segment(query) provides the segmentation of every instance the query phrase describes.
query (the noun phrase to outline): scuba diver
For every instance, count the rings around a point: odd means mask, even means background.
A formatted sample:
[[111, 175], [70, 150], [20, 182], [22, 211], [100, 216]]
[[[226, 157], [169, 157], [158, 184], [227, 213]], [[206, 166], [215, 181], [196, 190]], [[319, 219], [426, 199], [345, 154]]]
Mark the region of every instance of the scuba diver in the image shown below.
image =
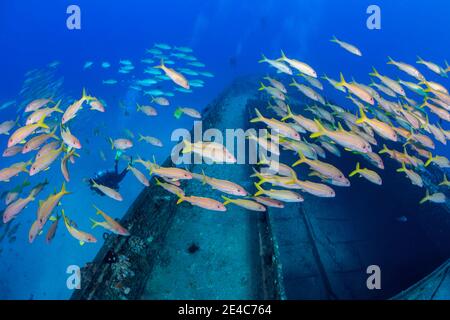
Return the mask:
[[[99, 185], [103, 185], [118, 191], [120, 182], [123, 180], [128, 172], [128, 167], [123, 169], [119, 174], [118, 169], [118, 162], [123, 153], [120, 150], [116, 152], [114, 168], [114, 171], [101, 171], [97, 173], [94, 177], [90, 178], [87, 182], [92, 190], [96, 191], [100, 195], [105, 196], [98, 188], [93, 188], [93, 181]], [[131, 156], [128, 164], [132, 167], [132, 158]]]

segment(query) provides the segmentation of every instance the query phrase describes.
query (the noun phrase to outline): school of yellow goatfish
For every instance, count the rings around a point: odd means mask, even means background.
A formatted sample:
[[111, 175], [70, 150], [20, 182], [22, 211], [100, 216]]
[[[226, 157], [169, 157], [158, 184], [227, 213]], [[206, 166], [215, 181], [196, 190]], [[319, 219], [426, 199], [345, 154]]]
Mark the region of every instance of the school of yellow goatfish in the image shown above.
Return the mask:
[[[155, 185], [176, 196], [177, 203], [186, 202], [207, 210], [226, 211], [228, 205], [236, 205], [252, 211], [266, 212], [267, 207], [284, 208], [284, 203], [305, 201], [302, 192], [318, 197], [336, 197], [333, 187], [350, 187], [352, 178], [363, 178], [376, 185], [382, 185], [383, 156], [398, 161], [398, 171], [414, 185], [426, 189], [419, 171], [433, 165], [443, 169], [450, 168], [450, 162], [445, 156], [434, 154], [435, 143], [446, 144], [450, 137], [450, 131], [444, 130], [440, 123], [450, 121], [450, 94], [442, 84], [427, 80], [426, 73], [446, 77], [450, 69], [418, 57], [417, 66], [388, 58], [387, 63], [398, 70], [395, 76], [382, 75], [374, 68], [370, 71], [371, 83], [365, 84], [347, 80], [352, 76], [341, 73], [338, 80], [318, 75], [312, 66], [288, 56], [281, 50], [281, 56], [271, 59], [263, 55], [259, 62], [267, 64], [276, 75], [263, 78], [259, 90], [270, 98], [268, 105], [255, 110], [255, 117], [249, 122], [261, 124], [271, 131], [266, 137], [247, 136], [249, 140], [254, 140], [258, 146], [273, 155], [280, 156], [282, 152], [293, 152], [299, 157], [297, 162], [285, 164], [264, 156], [259, 157], [258, 168], [252, 176], [258, 180], [254, 184], [256, 193], [251, 194], [236, 182], [206, 176], [204, 172], [196, 173], [177, 167], [163, 167], [152, 161], [137, 157], [136, 163], [143, 167], [127, 166], [137, 181], [146, 187], [150, 186], [150, 177], [154, 178]], [[60, 215], [55, 215], [62, 198], [69, 194], [65, 184], [70, 182], [69, 167], [75, 164], [83, 145], [69, 127], [81, 112], [107, 112], [102, 100], [83, 91], [81, 97], [66, 107], [47, 97], [37, 97], [23, 109], [25, 122], [7, 121], [0, 124], [0, 133], [10, 135], [3, 156], [12, 157], [17, 154], [35, 153], [28, 162], [19, 162], [0, 170], [0, 181], [7, 182], [20, 174], [45, 175], [45, 171], [59, 161], [61, 172], [61, 190], [40, 201], [34, 223], [30, 226], [29, 237], [30, 244], [48, 225], [45, 237], [48, 243], [54, 236], [61, 216], [68, 233], [82, 244], [97, 241], [92, 234], [78, 229], [76, 223], [67, 216], [63, 208]], [[216, 163], [236, 166], [237, 159], [224, 145], [216, 142], [192, 142], [183, 140], [182, 154], [197, 154]], [[7, 206], [3, 214], [3, 222], [8, 223], [22, 212], [28, 204], [36, 199], [45, 186], [46, 182], [36, 185], [26, 197], [20, 199], [18, 190], [11, 189], [5, 200]], [[223, 202], [211, 198], [185, 194], [181, 183], [185, 180], [197, 180], [222, 193]], [[93, 204], [95, 212], [104, 219], [100, 222], [92, 219], [93, 227], [101, 227], [117, 235], [128, 236], [130, 232], [118, 222]], [[159, 65], [154, 65], [153, 69], [162, 71], [166, 77], [182, 90], [190, 90], [189, 79], [174, 66], [168, 68], [163, 59]], [[349, 152], [360, 157], [355, 163], [355, 170], [347, 174], [325, 160], [327, 152], [340, 158], [342, 152]], [[324, 93], [324, 86], [320, 79], [325, 80], [332, 90], [347, 97], [355, 107], [356, 113], [329, 102]], [[158, 116], [154, 106], [169, 106], [168, 98], [152, 96], [151, 105], [137, 105], [137, 111], [149, 116]], [[297, 91], [311, 102], [301, 110], [293, 110], [289, 104], [288, 89]], [[109, 138], [113, 149], [132, 152], [133, 142], [129, 137]], [[92, 181], [92, 186], [114, 201], [122, 201], [123, 197], [118, 191]], [[358, 57], [364, 56], [356, 46], [333, 37], [332, 43]], [[424, 191], [424, 197], [420, 202], [445, 203], [445, 193]], [[201, 113], [194, 108], [178, 108], [174, 114], [177, 119], [183, 114], [201, 120]], [[298, 165], [311, 169], [307, 179], [300, 179], [295, 170]], [[157, 146], [162, 144], [158, 139], [140, 135], [139, 140]], [[45, 121], [52, 115], [60, 115], [59, 123], [51, 127]], [[399, 150], [390, 149], [385, 145], [389, 142], [399, 142]], [[449, 187], [450, 183], [444, 174], [440, 187]], [[284, 84], [277, 76], [291, 77], [290, 83]], [[268, 112], [276, 114], [275, 118], [267, 116]], [[191, 52], [186, 48], [178, 53]], [[398, 79], [404, 75], [408, 80]]]

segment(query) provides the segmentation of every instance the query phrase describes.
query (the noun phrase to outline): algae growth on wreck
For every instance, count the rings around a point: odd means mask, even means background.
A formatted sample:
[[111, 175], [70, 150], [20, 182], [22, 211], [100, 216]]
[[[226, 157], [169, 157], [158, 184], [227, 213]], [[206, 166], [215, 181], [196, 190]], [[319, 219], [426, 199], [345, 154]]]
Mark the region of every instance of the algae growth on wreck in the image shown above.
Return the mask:
[[449, 299], [447, 279], [450, 223], [447, 180], [450, 97], [448, 93], [448, 37], [428, 30], [448, 30], [448, 20], [438, 13], [449, 4], [437, 1], [425, 5], [420, 1], [373, 3], [349, 0], [346, 6], [328, 0], [306, 1], [162, 1], [81, 1], [71, 6], [44, 1], [22, 5], [13, 1], [2, 1], [0, 38], [9, 48], [0, 52], [2, 73], [0, 92], [0, 143], [4, 144], [0, 172], [3, 220], [0, 226], [0, 299], [164, 300], [357, 299]]

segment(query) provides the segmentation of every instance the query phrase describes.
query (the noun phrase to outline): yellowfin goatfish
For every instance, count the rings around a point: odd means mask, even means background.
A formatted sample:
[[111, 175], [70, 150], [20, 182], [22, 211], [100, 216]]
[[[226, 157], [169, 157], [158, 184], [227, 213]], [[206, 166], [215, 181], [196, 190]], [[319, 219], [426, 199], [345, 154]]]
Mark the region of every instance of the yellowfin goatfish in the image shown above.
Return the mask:
[[162, 142], [158, 139], [154, 137], [148, 136], [144, 136], [141, 134], [139, 134], [139, 138], [138, 141], [144, 141], [154, 146], [161, 147], [163, 146]]
[[333, 38], [329, 41], [336, 43], [344, 49], [353, 54], [358, 56], [362, 56], [362, 54], [360, 50], [355, 46], [346, 42], [338, 40], [334, 35]]
[[3, 223], [7, 223], [17, 216], [30, 202], [34, 200], [34, 198], [33, 194], [31, 194], [26, 198], [21, 198], [15, 201], [8, 205], [4, 211], [3, 216]]
[[159, 66], [155, 66], [154, 68], [158, 68], [163, 70], [168, 77], [175, 83], [185, 89], [189, 89], [190, 87], [188, 80], [180, 73], [179, 73], [173, 69], [166, 67], [163, 60], [161, 60], [161, 64]]
[[61, 191], [55, 194], [50, 195], [45, 201], [40, 201], [39, 203], [39, 207], [37, 215], [38, 219], [37, 220], [41, 228], [43, 227], [52, 213], [55, 208], [59, 203], [62, 197], [71, 193], [67, 191], [65, 187], [65, 182], [63, 182], [62, 186]]
[[24, 126], [16, 130], [11, 136], [8, 141], [8, 147], [11, 147], [19, 143], [24, 140], [29, 136], [32, 134], [39, 128], [49, 129], [49, 127], [44, 123], [45, 117], [42, 117], [36, 124], [32, 124]]
[[23, 147], [21, 153], [23, 153], [24, 154], [37, 149], [49, 139], [52, 138], [59, 139], [55, 134], [57, 128], [56, 125], [54, 129], [51, 133], [47, 134], [44, 134], [37, 136], [34, 137], [27, 142]]
[[61, 126], [61, 136], [65, 144], [67, 144], [69, 147], [77, 149], [81, 149], [81, 144], [79, 140], [73, 135], [68, 127], [64, 130]]
[[427, 189], [426, 191], [426, 195], [420, 202], [420, 204], [422, 204], [428, 201], [435, 203], [444, 203], [446, 202], [446, 198], [445, 194], [438, 192], [439, 193], [430, 194], [430, 193]]
[[255, 201], [244, 199], [231, 199], [224, 196], [221, 197], [226, 201], [222, 204], [225, 206], [231, 203], [236, 204], [236, 205], [251, 211], [265, 212], [266, 210], [265, 206]]
[[436, 64], [430, 61], [426, 61], [419, 57], [418, 56], [418, 61], [415, 63], [425, 65], [427, 68], [437, 74], [445, 77], [446, 76], [446, 72], [443, 68]]
[[193, 196], [185, 196], [181, 194], [179, 194], [179, 200], [177, 201], [177, 205], [184, 201], [188, 202], [195, 206], [197, 206], [204, 209], [215, 211], [219, 211], [223, 212], [227, 210], [225, 206], [220, 202], [216, 200], [209, 198]]
[[371, 76], [379, 78], [387, 87], [396, 93], [402, 96], [405, 96], [405, 92], [404, 90], [398, 82], [387, 77], [379, 74], [377, 70], [374, 68], [373, 67], [373, 72], [369, 74]]
[[358, 162], [355, 170], [348, 175], [351, 177], [352, 177], [358, 174], [362, 177], [366, 178], [369, 181], [375, 184], [380, 185], [382, 184], [382, 180], [380, 176], [374, 171], [370, 170], [366, 168], [362, 169], [360, 166], [359, 162]]
[[282, 121], [284, 121], [288, 119], [292, 119], [298, 124], [306, 130], [312, 133], [318, 132], [319, 130], [317, 125], [314, 121], [302, 116], [303, 115], [298, 114], [298, 115], [292, 113], [292, 112], [289, 106], [288, 105], [287, 110], [288, 114], [283, 118], [282, 117]]
[[412, 170], [407, 169], [405, 163], [402, 163], [402, 168], [398, 169], [397, 168], [397, 172], [404, 172], [406, 175], [410, 180], [412, 184], [421, 187], [423, 187], [423, 181], [420, 175], [415, 172]]
[[300, 137], [299, 133], [292, 128], [286, 124], [282, 122], [275, 119], [270, 119], [266, 118], [260, 113], [258, 109], [255, 109], [255, 110], [257, 117], [249, 121], [252, 123], [259, 122], [264, 122], [267, 126], [271, 128], [280, 134], [284, 136], [292, 139], [298, 141], [300, 141]]
[[390, 125], [378, 120], [379, 119], [369, 119], [366, 115], [363, 109], [364, 108], [360, 108], [360, 112], [361, 116], [356, 122], [357, 124], [361, 124], [365, 123], [369, 125], [372, 129], [385, 139], [389, 140], [394, 141], [394, 142], [398, 140], [398, 138], [397, 134]]
[[82, 98], [76, 101], [67, 108], [62, 117], [62, 124], [66, 123], [75, 117], [80, 109], [81, 109], [84, 102], [88, 102], [96, 99], [86, 94], [86, 91], [83, 87]]
[[16, 176], [21, 172], [28, 172], [27, 165], [31, 164], [31, 160], [27, 162], [25, 162], [16, 163], [8, 167], [0, 170], [0, 181], [9, 182], [10, 178]]
[[262, 59], [258, 62], [261, 63], [265, 62], [267, 63], [281, 72], [289, 75], [293, 75], [293, 73], [291, 69], [285, 64], [277, 60], [273, 60], [269, 59], [263, 54], [262, 55]]
[[182, 153], [184, 154], [192, 152], [211, 160], [217, 163], [236, 163], [237, 161], [236, 159], [230, 151], [226, 149], [226, 147], [221, 144], [213, 142], [204, 142], [200, 141], [198, 142], [192, 143], [184, 139], [183, 142], [184, 148], [183, 146]]
[[184, 191], [177, 186], [173, 185], [174, 184], [162, 182], [155, 177], [156, 183], [156, 184], [164, 189], [169, 192], [176, 195], [181, 194], [179, 195], [184, 195]]
[[246, 196], [248, 193], [244, 188], [237, 184], [230, 181], [206, 176], [204, 172], [202, 171], [201, 179], [203, 183], [203, 184], [207, 184], [212, 187], [212, 188], [231, 195], [240, 196]]
[[79, 230], [73, 227], [70, 222], [68, 218], [66, 216], [64, 212], [64, 210], [62, 210], [62, 214], [66, 228], [73, 237], [79, 241], [80, 245], [84, 245], [86, 243], [93, 243], [97, 242], [96, 238], [94, 236], [87, 233]]
[[51, 108], [45, 108], [39, 109], [35, 111], [29, 116], [28, 117], [26, 121], [26, 125], [34, 124], [38, 122], [41, 118], [50, 116], [53, 112], [56, 112], [63, 113], [63, 112], [59, 107], [61, 100], [53, 107]]
[[92, 229], [98, 226], [101, 226], [106, 229], [116, 234], [125, 236], [129, 236], [130, 234], [128, 230], [122, 226], [114, 219], [109, 216], [104, 212], [98, 208], [94, 205], [95, 211], [96, 209], [96, 214], [100, 215], [106, 220], [103, 222], [99, 222], [92, 219], [90, 219], [93, 223]]
[[175, 118], [179, 119], [183, 113], [193, 118], [197, 119], [201, 119], [201, 115], [200, 112], [192, 108], [188, 108], [184, 107], [182, 108], [180, 107], [176, 109], [174, 113]]
[[60, 144], [62, 145], [57, 149], [49, 150], [39, 158], [36, 157], [35, 161], [33, 162], [29, 171], [29, 176], [33, 176], [42, 171], [46, 170], [59, 156], [63, 151], [64, 149], [64, 144]]
[[133, 144], [131, 140], [122, 138], [117, 139], [113, 140], [112, 138], [109, 138], [109, 140], [111, 144], [111, 148], [114, 149], [121, 150], [125, 150], [130, 148], [133, 147]]
[[118, 201], [123, 201], [123, 198], [121, 194], [115, 190], [109, 187], [102, 185], [98, 184], [92, 179], [91, 178], [92, 186], [92, 187], [96, 188], [102, 192], [102, 193], [111, 198]]
[[316, 78], [317, 78], [317, 74], [315, 70], [312, 67], [305, 63], [294, 59], [291, 59], [287, 57], [286, 56], [282, 50], [281, 52], [282, 57], [277, 61], [282, 61], [286, 62], [292, 67], [296, 69], [300, 72], [311, 77]]
[[302, 84], [297, 83], [295, 79], [292, 79], [293, 82], [288, 85], [290, 86], [294, 86], [302, 93], [307, 97], [311, 99], [324, 105], [326, 103], [324, 98], [321, 95], [311, 88]]
[[390, 64], [395, 66], [399, 69], [410, 75], [418, 80], [422, 81], [425, 79], [423, 75], [414, 67], [411, 65], [401, 62], [396, 61], [394, 60], [390, 57], [388, 57], [389, 61], [388, 64]]
[[266, 197], [263, 197], [260, 196], [256, 197], [252, 197], [252, 199], [268, 207], [277, 208], [284, 208], [284, 204], [280, 201]]
[[370, 144], [365, 140], [359, 136], [353, 133], [345, 131], [341, 128], [335, 131], [331, 131], [326, 129], [318, 120], [315, 120], [319, 130], [318, 132], [311, 134], [310, 138], [317, 138], [323, 136], [325, 136], [343, 147], [351, 150], [358, 151], [364, 153], [371, 152], [372, 150]]
[[318, 172], [325, 176], [334, 180], [339, 181], [346, 183], [348, 180], [340, 170], [334, 166], [330, 164], [323, 162], [319, 160], [312, 160], [308, 159], [301, 153], [299, 153], [300, 159], [292, 165], [294, 167], [303, 163], [304, 163], [311, 167], [313, 170]]
[[424, 166], [427, 167], [432, 163], [434, 163], [441, 168], [450, 168], [450, 160], [443, 156], [436, 156], [432, 157], [430, 153], [430, 157], [427, 161]]
[[270, 86], [266, 86], [262, 83], [261, 82], [261, 87], [257, 90], [261, 91], [265, 90], [268, 93], [274, 98], [284, 101], [285, 99], [285, 98], [284, 94], [275, 87]]
[[279, 81], [268, 76], [267, 75], [264, 79], [268, 80], [271, 84], [272, 86], [276, 88], [281, 92], [285, 94], [287, 93], [287, 91], [284, 85]]
[[142, 172], [135, 168], [130, 165], [128, 165], [127, 170], [131, 170], [133, 174], [137, 179], [137, 180], [143, 184], [143, 185], [148, 187], [150, 184], [148, 180]]
[[150, 106], [142, 106], [138, 104], [137, 105], [137, 111], [140, 112], [141, 112], [148, 116], [157, 116], [157, 113], [156, 109]]
[[273, 199], [285, 202], [303, 202], [304, 198], [299, 194], [295, 192], [288, 190], [277, 190], [273, 189], [269, 190], [265, 190], [255, 183], [255, 187], [256, 187], [258, 191], [256, 192], [254, 196], [256, 197], [263, 194]]
[[49, 99], [43, 98], [45, 99], [38, 99], [34, 100], [27, 105], [24, 112], [26, 113], [38, 110], [46, 105], [50, 102], [51, 102], [51, 99]]
[[353, 94], [359, 98], [363, 101], [371, 105], [374, 105], [374, 99], [369, 92], [360, 86], [354, 83], [347, 83], [342, 73], [340, 75], [340, 82], [336, 84], [338, 86], [345, 87], [349, 92]]

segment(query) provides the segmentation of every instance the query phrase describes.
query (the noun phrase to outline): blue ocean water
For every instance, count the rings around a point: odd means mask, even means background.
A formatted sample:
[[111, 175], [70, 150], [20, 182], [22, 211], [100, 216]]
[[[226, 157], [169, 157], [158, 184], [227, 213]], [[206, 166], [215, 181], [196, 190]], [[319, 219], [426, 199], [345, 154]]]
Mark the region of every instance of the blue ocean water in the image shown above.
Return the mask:
[[[26, 97], [20, 94], [27, 72], [34, 69], [45, 70], [56, 80], [63, 79], [57, 89], [67, 100], [79, 98], [84, 87], [89, 93], [105, 101], [107, 113], [86, 112], [70, 128], [84, 146], [75, 165], [70, 166], [71, 181], [66, 185], [71, 194], [63, 198], [62, 205], [80, 229], [90, 230], [89, 218], [94, 215], [93, 203], [113, 217], [120, 219], [143, 187], [130, 173], [122, 183], [123, 202], [114, 202], [91, 191], [83, 180], [102, 170], [114, 169], [114, 153], [107, 139], [121, 137], [127, 128], [137, 137], [139, 133], [159, 137], [165, 146], [159, 148], [136, 142], [132, 153], [150, 159], [154, 155], [157, 161], [164, 161], [174, 144], [169, 138], [173, 130], [180, 127], [191, 128], [193, 120], [187, 117], [176, 120], [173, 116], [174, 106], [190, 106], [201, 110], [235, 78], [242, 75], [267, 73], [267, 67], [257, 63], [263, 53], [270, 58], [279, 57], [281, 48], [287, 54], [312, 65], [319, 74], [327, 74], [337, 79], [339, 71], [362, 82], [369, 81], [368, 73], [374, 65], [382, 73], [392, 73], [392, 67], [387, 65], [387, 56], [413, 64], [418, 56], [443, 64], [449, 53], [448, 17], [443, 13], [450, 9], [450, 4], [444, 0], [424, 1], [353, 0], [341, 1], [322, 0], [248, 1], [226, 0], [209, 1], [193, 0], [65, 1], [43, 1], [31, 0], [26, 3], [9, 0], [0, 2], [0, 68], [2, 76], [0, 82], [0, 105], [14, 99], [18, 103], [0, 111], [0, 120], [17, 119], [19, 105]], [[99, 242], [82, 246], [65, 231], [61, 220], [55, 239], [48, 246], [41, 235], [31, 246], [27, 241], [29, 228], [35, 218], [38, 202], [34, 201], [13, 223], [20, 225], [11, 243], [5, 238], [0, 244], [0, 299], [67, 299], [73, 292], [66, 287], [67, 265], [83, 265], [93, 258], [102, 245], [102, 231], [94, 229]], [[131, 82], [142, 77], [143, 66], [140, 60], [146, 57], [146, 52], [155, 42], [192, 48], [195, 56], [206, 65], [205, 70], [214, 74], [213, 78], [203, 78], [205, 85], [188, 93], [175, 92], [170, 108], [160, 107], [158, 116], [152, 119], [136, 111], [136, 104], [150, 101], [129, 87]], [[60, 188], [63, 181], [58, 164], [43, 174], [28, 178], [32, 186], [48, 178], [49, 184], [41, 195], [46, 196]], [[364, 56], [358, 59], [328, 42], [333, 35], [357, 44]], [[66, 8], [73, 3], [81, 7], [81, 30], [69, 30], [66, 26]], [[368, 30], [366, 8], [373, 3], [381, 7], [381, 30]], [[118, 74], [119, 60], [131, 60], [137, 68], [128, 74]], [[0, 159], [2, 168], [15, 162], [29, 160], [27, 156]], [[8, 183], [2, 183], [0, 191], [6, 191], [24, 180], [24, 174]], [[449, 151], [443, 146], [437, 146], [436, 153], [449, 156]], [[345, 103], [345, 96], [336, 94], [335, 103]], [[116, 79], [117, 85], [104, 85], [103, 80]], [[0, 136], [0, 144], [6, 148], [8, 136]], [[94, 62], [91, 68], [83, 69], [86, 60]], [[101, 67], [101, 62], [109, 62], [112, 66], [106, 69]], [[126, 165], [126, 161], [120, 160], [119, 171]], [[51, 91], [56, 84], [51, 82], [46, 90]], [[54, 61], [61, 63], [55, 67], [47, 66]], [[105, 161], [99, 153], [104, 152]]]

